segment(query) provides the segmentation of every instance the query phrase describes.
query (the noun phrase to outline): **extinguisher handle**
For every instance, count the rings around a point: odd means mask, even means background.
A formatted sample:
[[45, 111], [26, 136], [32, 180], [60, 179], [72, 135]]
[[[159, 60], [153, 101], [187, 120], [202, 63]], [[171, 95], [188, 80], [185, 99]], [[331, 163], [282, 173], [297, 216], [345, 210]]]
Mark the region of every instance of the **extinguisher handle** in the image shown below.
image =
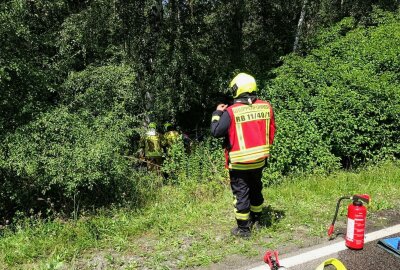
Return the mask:
[[360, 200], [364, 202], [365, 203], [369, 204], [371, 199], [369, 195], [367, 194], [363, 194], [361, 195], [353, 195], [352, 197], [353, 201]]

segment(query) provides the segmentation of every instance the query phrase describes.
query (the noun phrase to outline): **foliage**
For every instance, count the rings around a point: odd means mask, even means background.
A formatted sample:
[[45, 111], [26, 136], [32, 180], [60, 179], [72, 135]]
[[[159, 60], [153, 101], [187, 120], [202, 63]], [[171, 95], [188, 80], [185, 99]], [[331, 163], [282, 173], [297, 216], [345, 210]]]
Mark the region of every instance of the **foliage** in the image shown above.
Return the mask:
[[[119, 202], [122, 197], [137, 204], [143, 196], [153, 196], [152, 189], [147, 192], [141, 188], [140, 181], [148, 182], [151, 177], [142, 175], [133, 157], [140, 134], [149, 121], [158, 122], [159, 126], [165, 121], [173, 122], [185, 130], [196, 131], [208, 128], [210, 115], [216, 104], [229, 99], [222, 93], [232, 75], [238, 71], [246, 71], [256, 76], [264, 95], [271, 99], [277, 112], [278, 130], [274, 152], [269, 165], [266, 183], [278, 182], [281, 175], [304, 172], [331, 171], [338, 167], [338, 158], [344, 166], [356, 165], [375, 157], [398, 156], [398, 65], [398, 13], [389, 14], [372, 8], [373, 3], [388, 10], [396, 10], [399, 1], [343, 1], [319, 0], [308, 5], [301, 53], [308, 57], [295, 56], [281, 57], [291, 52], [303, 1], [299, 0], [248, 1], [118, 0], [69, 1], [65, 0], [10, 0], [0, 2], [0, 99], [0, 188], [0, 212], [5, 219], [18, 210], [29, 214], [29, 208], [53, 210], [55, 205], [68, 213], [72, 208]], [[171, 182], [187, 185], [215, 179], [224, 181], [222, 152], [217, 141], [207, 140], [195, 145], [189, 155], [180, 147], [173, 149], [164, 168]], [[347, 18], [332, 28], [325, 29], [314, 39], [314, 34], [349, 15], [354, 17]], [[160, 177], [155, 177], [154, 187], [159, 186]], [[273, 68], [281, 65], [284, 59], [285, 64], [272, 73]]]
[[[332, 201], [343, 194], [370, 193], [377, 203], [371, 207], [372, 212], [398, 205], [398, 163], [384, 165], [379, 169], [368, 169], [358, 174], [340, 172], [329, 176], [317, 175], [287, 179], [305, 173], [333, 172], [340, 166], [353, 168], [366, 162], [399, 156], [400, 96], [400, 37], [398, 0], [362, 1], [284, 1], [139, 0], [135, 1], [117, 0], [68, 1], [64, 0], [9, 0], [0, 2], [0, 224], [0, 268], [55, 268], [82, 265], [78, 258], [92, 255], [91, 250], [114, 267], [120, 259], [127, 267], [158, 268], [168, 263], [171, 268], [202, 265], [221, 260], [229, 253], [242, 252], [249, 256], [255, 253], [255, 244], [264, 249], [275, 246], [281, 241], [292, 241], [298, 227], [305, 226], [309, 237], [323, 234], [321, 224], [331, 217], [318, 206], [321, 201]], [[265, 184], [271, 186], [264, 191], [270, 205], [267, 209], [269, 227], [259, 232], [260, 239], [241, 242], [225, 236], [232, 221], [224, 218], [232, 213], [227, 171], [223, 167], [223, 153], [218, 140], [208, 139], [193, 143], [189, 151], [180, 143], [170, 148], [163, 166], [166, 180], [151, 172], [143, 172], [134, 155], [146, 122], [173, 122], [186, 131], [208, 128], [210, 115], [216, 103], [228, 100], [222, 93], [233, 74], [240, 70], [254, 74], [258, 81], [261, 96], [271, 100], [275, 110], [278, 128], [275, 145], [264, 176]], [[309, 2], [299, 54], [290, 54], [302, 6]], [[131, 256], [129, 263], [115, 253]], [[74, 221], [65, 220], [72, 214]], [[373, 3], [384, 9], [373, 8]]]
[[[64, 104], [42, 114], [32, 122], [17, 129], [15, 133], [11, 134], [4, 139], [3, 152], [4, 157], [0, 165], [9, 174], [4, 179], [6, 185], [13, 186], [7, 190], [11, 194], [10, 198], [4, 197], [0, 208], [3, 212], [8, 209], [3, 206], [10, 200], [18, 207], [32, 207], [36, 205], [35, 201], [41, 198], [50, 198], [57, 206], [72, 207], [72, 203], [81, 203], [85, 205], [105, 204], [118, 200], [122, 194], [127, 197], [131, 196], [134, 201], [137, 176], [131, 162], [123, 156], [129, 155], [131, 139], [134, 134], [138, 124], [133, 105], [136, 99], [132, 87], [132, 71], [126, 66], [110, 66], [105, 67], [89, 69], [81, 73], [71, 74], [69, 80], [65, 83], [61, 97]], [[16, 180], [22, 184], [18, 185], [6, 184]]]
[[[118, 1], [114, 0], [113, 1], [95, 0], [84, 8], [78, 8], [77, 12], [73, 12], [62, 22], [56, 43], [58, 50], [54, 67], [61, 72], [67, 72], [71, 70], [81, 70], [87, 67], [88, 65], [121, 62], [124, 56], [122, 40], [122, 26], [121, 21], [116, 10]], [[69, 5], [71, 9], [73, 8], [71, 2]]]
[[168, 176], [168, 183], [177, 183], [184, 184], [187, 182], [202, 183], [206, 183], [210, 181], [223, 182], [227, 172], [225, 171], [222, 157], [223, 153], [219, 140], [213, 139], [210, 138], [202, 142], [193, 142], [190, 148], [190, 154], [186, 150], [183, 143], [179, 141], [171, 146], [163, 163], [163, 170]]
[[1, 1], [0, 6], [0, 37], [2, 41], [0, 47], [0, 109], [1, 113], [0, 120], [0, 137], [9, 130], [13, 130], [20, 125], [28, 122], [45, 108], [52, 103], [56, 81], [55, 71], [51, 67], [51, 59], [54, 55], [54, 38], [58, 23], [63, 18], [64, 6], [62, 1], [28, 1], [16, 0], [14, 1]]
[[271, 165], [272, 169], [280, 165], [279, 172], [283, 168], [290, 172], [310, 171], [318, 164], [327, 169], [334, 167], [335, 161], [338, 157], [344, 167], [357, 166], [372, 159], [376, 160], [387, 157], [399, 156], [399, 125], [400, 103], [399, 78], [400, 62], [400, 42], [399, 13], [390, 14], [376, 11], [375, 27], [350, 29], [344, 36], [335, 34], [345, 25], [351, 26], [351, 20], [346, 19], [340, 26], [329, 30], [316, 38], [319, 46], [304, 57], [293, 55], [286, 57], [284, 65], [274, 71], [276, 76], [265, 90], [278, 112], [278, 126], [277, 143], [274, 153], [277, 157], [277, 161]]
[[287, 110], [283, 109], [276, 116], [276, 121], [278, 124], [278, 130], [271, 156], [268, 161], [266, 172], [263, 179], [267, 185], [281, 183], [283, 175], [311, 173], [328, 173], [334, 171], [339, 168], [338, 162], [338, 158], [333, 155], [331, 151], [331, 146], [324, 140], [315, 123], [309, 119], [307, 114], [298, 110]]

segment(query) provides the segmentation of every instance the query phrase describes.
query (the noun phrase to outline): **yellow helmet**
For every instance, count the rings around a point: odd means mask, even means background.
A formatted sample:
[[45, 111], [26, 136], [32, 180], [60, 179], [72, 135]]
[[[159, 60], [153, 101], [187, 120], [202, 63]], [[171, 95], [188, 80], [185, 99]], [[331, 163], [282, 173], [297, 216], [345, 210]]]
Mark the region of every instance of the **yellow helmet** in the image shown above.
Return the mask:
[[149, 123], [148, 127], [151, 129], [156, 129], [157, 127], [156, 123], [154, 122], [150, 122], [152, 123]]
[[236, 98], [243, 93], [249, 93], [253, 92], [257, 90], [257, 86], [254, 77], [248, 74], [244, 73], [239, 73], [230, 83], [229, 87], [231, 88], [233, 94], [236, 90], [236, 95], [233, 97]]
[[173, 127], [171, 123], [167, 122], [164, 124], [164, 131], [168, 131], [172, 129]]

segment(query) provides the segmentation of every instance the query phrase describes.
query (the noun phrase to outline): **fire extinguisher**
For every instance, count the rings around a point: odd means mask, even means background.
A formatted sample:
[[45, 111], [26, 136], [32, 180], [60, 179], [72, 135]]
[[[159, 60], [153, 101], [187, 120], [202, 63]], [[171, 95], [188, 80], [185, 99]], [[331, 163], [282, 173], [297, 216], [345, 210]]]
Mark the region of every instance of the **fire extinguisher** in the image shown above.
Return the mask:
[[334, 217], [332, 223], [329, 228], [328, 235], [330, 238], [334, 231], [334, 224], [336, 220], [341, 201], [345, 199], [348, 199], [352, 200], [352, 203], [348, 205], [347, 222], [347, 230], [345, 240], [345, 244], [348, 248], [353, 249], [362, 249], [364, 244], [365, 227], [366, 221], [367, 210], [363, 203], [363, 202], [368, 204], [370, 201], [370, 196], [367, 194], [360, 195], [346, 196], [340, 198], [338, 200]]

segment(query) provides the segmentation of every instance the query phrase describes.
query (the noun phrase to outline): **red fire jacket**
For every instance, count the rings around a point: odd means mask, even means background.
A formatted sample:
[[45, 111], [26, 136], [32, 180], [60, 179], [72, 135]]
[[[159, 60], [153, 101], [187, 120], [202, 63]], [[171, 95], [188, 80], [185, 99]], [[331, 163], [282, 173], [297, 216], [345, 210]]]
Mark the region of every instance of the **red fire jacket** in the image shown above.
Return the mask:
[[226, 109], [230, 117], [230, 123], [228, 132], [229, 146], [225, 152], [227, 167], [231, 169], [242, 170], [254, 169], [263, 167], [265, 164], [265, 160], [269, 155], [270, 151], [270, 147], [273, 143], [275, 131], [275, 122], [272, 107], [269, 102], [258, 100], [251, 104], [236, 103]]

